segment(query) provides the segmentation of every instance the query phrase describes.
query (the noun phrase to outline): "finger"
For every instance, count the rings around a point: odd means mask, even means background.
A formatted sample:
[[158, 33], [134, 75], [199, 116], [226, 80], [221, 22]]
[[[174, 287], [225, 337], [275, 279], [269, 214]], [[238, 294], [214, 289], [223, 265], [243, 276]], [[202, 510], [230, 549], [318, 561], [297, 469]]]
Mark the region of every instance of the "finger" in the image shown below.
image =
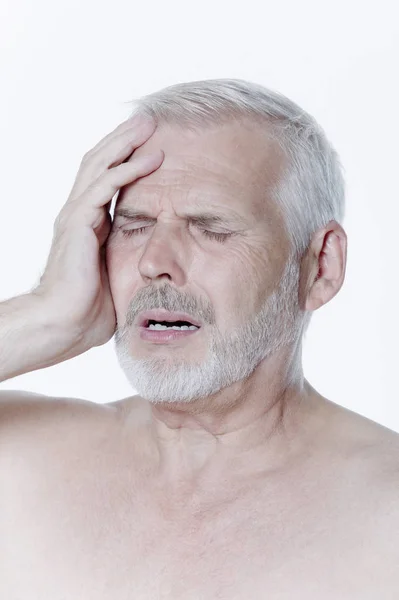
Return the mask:
[[[142, 156], [134, 161], [123, 163], [110, 170], [105, 172], [94, 182], [89, 187], [81, 197], [76, 199], [73, 204], [77, 211], [86, 207], [90, 209], [103, 207], [109, 203], [112, 198], [121, 187], [133, 182], [139, 178], [148, 175], [157, 169], [162, 163], [164, 159], [164, 154], [161, 149], [151, 154]], [[95, 211], [97, 222], [98, 218], [97, 210]], [[90, 224], [93, 226], [98, 225], [98, 223]]]
[[139, 128], [142, 123], [154, 121], [153, 117], [137, 114], [124, 121], [120, 124], [112, 131], [99, 141], [91, 150], [91, 152], [95, 153], [110, 141], [112, 138], [133, 128]]
[[114, 154], [121, 146], [124, 142], [127, 144], [132, 143], [133, 147], [138, 147], [144, 143], [154, 132], [156, 128], [156, 121], [146, 121], [134, 127], [128, 128], [117, 135], [111, 136], [108, 141], [96, 150], [93, 149], [86, 153], [81, 163], [91, 166], [90, 168], [98, 166], [101, 169], [109, 168], [114, 162]]
[[149, 139], [155, 129], [155, 123], [148, 122], [137, 129], [129, 129], [117, 136], [109, 139], [108, 144], [104, 146], [94, 154], [89, 153], [85, 155], [72, 190], [70, 196], [71, 199], [81, 195], [88, 186], [99, 178], [102, 173], [108, 169], [113, 168], [131, 156], [135, 149], [136, 149]]

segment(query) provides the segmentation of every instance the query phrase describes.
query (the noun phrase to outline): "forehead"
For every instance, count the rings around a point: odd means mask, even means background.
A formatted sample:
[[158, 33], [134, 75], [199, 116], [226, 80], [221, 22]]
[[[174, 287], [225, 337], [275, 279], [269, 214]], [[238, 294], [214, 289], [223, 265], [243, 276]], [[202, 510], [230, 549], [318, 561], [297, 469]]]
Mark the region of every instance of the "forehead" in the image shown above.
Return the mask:
[[279, 179], [283, 165], [283, 155], [277, 144], [268, 134], [266, 125], [262, 126], [248, 122], [235, 122], [192, 131], [173, 125], [160, 125], [149, 139], [136, 150], [130, 160], [158, 149], [162, 149], [166, 155], [159, 169], [122, 189], [117, 202], [124, 199], [124, 204], [135, 204], [142, 199], [148, 201], [150, 197], [155, 201], [165, 199], [172, 201], [176, 210], [180, 202], [192, 201], [201, 203], [207, 200], [209, 206], [214, 205], [219, 206], [228, 205], [232, 208], [259, 214], [267, 201], [267, 188]]

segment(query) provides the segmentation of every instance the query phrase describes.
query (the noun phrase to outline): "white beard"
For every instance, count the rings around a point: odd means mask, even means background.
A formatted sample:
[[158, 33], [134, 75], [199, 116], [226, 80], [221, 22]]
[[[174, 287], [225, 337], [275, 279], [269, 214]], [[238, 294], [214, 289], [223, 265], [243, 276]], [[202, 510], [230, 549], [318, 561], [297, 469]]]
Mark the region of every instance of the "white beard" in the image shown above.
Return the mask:
[[[295, 259], [290, 259], [287, 264], [279, 285], [267, 300], [257, 315], [230, 333], [223, 335], [215, 324], [207, 325], [210, 341], [205, 360], [198, 364], [194, 364], [183, 357], [164, 356], [135, 359], [128, 346], [131, 327], [127, 325], [115, 333], [115, 347], [118, 361], [129, 382], [141, 397], [152, 403], [191, 402], [214, 394], [238, 381], [248, 378], [260, 362], [272, 355], [282, 346], [288, 346], [299, 338], [305, 322], [298, 303], [299, 262]], [[184, 308], [174, 289], [167, 286], [159, 290], [158, 297], [154, 299], [154, 293], [143, 303], [143, 307], [135, 308], [135, 315], [143, 309], [162, 308], [172, 311], [183, 310], [189, 314], [198, 315], [198, 310], [190, 310], [186, 302]]]

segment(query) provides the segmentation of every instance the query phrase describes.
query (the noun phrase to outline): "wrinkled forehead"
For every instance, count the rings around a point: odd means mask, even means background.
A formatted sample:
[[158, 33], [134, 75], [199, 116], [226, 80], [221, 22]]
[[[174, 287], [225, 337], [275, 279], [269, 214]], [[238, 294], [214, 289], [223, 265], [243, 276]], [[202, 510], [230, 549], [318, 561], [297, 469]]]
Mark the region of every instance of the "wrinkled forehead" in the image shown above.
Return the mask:
[[146, 142], [136, 150], [130, 160], [159, 149], [164, 151], [165, 157], [161, 167], [149, 175], [123, 188], [117, 201], [133, 202], [139, 198], [183, 197], [195, 200], [207, 197], [212, 201], [234, 204], [252, 212], [262, 211], [268, 187], [276, 183], [281, 174], [283, 166], [283, 155], [277, 143], [268, 133], [266, 125], [262, 130], [257, 124], [247, 122], [234, 122], [210, 127], [193, 131], [174, 125], [160, 125]]

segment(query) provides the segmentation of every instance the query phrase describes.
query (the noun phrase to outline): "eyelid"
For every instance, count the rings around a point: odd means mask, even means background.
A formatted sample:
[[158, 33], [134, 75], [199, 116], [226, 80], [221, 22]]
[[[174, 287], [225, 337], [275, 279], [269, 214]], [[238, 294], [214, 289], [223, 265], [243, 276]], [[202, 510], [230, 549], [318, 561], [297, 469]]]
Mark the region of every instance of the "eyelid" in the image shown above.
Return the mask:
[[[129, 225], [135, 225], [131, 227], [132, 229], [151, 226], [155, 223], [152, 221], [146, 221], [142, 220], [132, 223], [132, 221], [126, 221], [119, 225], [118, 224], [118, 228], [125, 227]], [[209, 224], [197, 222], [190, 222], [189, 225], [193, 225], [197, 228], [207, 230], [212, 230], [213, 227], [220, 227], [216, 224], [211, 223]], [[216, 233], [230, 233], [230, 231], [224, 230], [223, 230]]]
[[[205, 229], [203, 227], [199, 228], [199, 229], [204, 236], [212, 240], [218, 241], [219, 243], [224, 242], [235, 234], [234, 232], [215, 232]], [[121, 229], [123, 237], [135, 237], [141, 233], [149, 227], [143, 226], [139, 227], [127, 229], [123, 229], [123, 227], [118, 227]]]
[[[229, 226], [229, 223], [221, 219], [218, 220], [208, 219], [207, 218], [203, 219], [195, 217], [188, 217], [186, 222], [190, 225], [193, 225], [197, 227], [211, 227], [216, 226], [216, 227], [225, 225]], [[121, 220], [123, 224], [153, 224], [157, 222], [157, 218], [153, 217], [148, 217], [147, 219], [144, 215], [142, 218], [134, 220], [133, 218], [129, 218], [122, 215], [117, 215], [114, 217], [114, 221], [119, 221]]]
[[125, 220], [118, 224], [116, 228], [121, 229], [127, 227], [131, 229], [137, 229], [143, 227], [147, 227], [154, 224], [154, 223], [146, 221], [140, 221], [134, 222], [127, 220]]

